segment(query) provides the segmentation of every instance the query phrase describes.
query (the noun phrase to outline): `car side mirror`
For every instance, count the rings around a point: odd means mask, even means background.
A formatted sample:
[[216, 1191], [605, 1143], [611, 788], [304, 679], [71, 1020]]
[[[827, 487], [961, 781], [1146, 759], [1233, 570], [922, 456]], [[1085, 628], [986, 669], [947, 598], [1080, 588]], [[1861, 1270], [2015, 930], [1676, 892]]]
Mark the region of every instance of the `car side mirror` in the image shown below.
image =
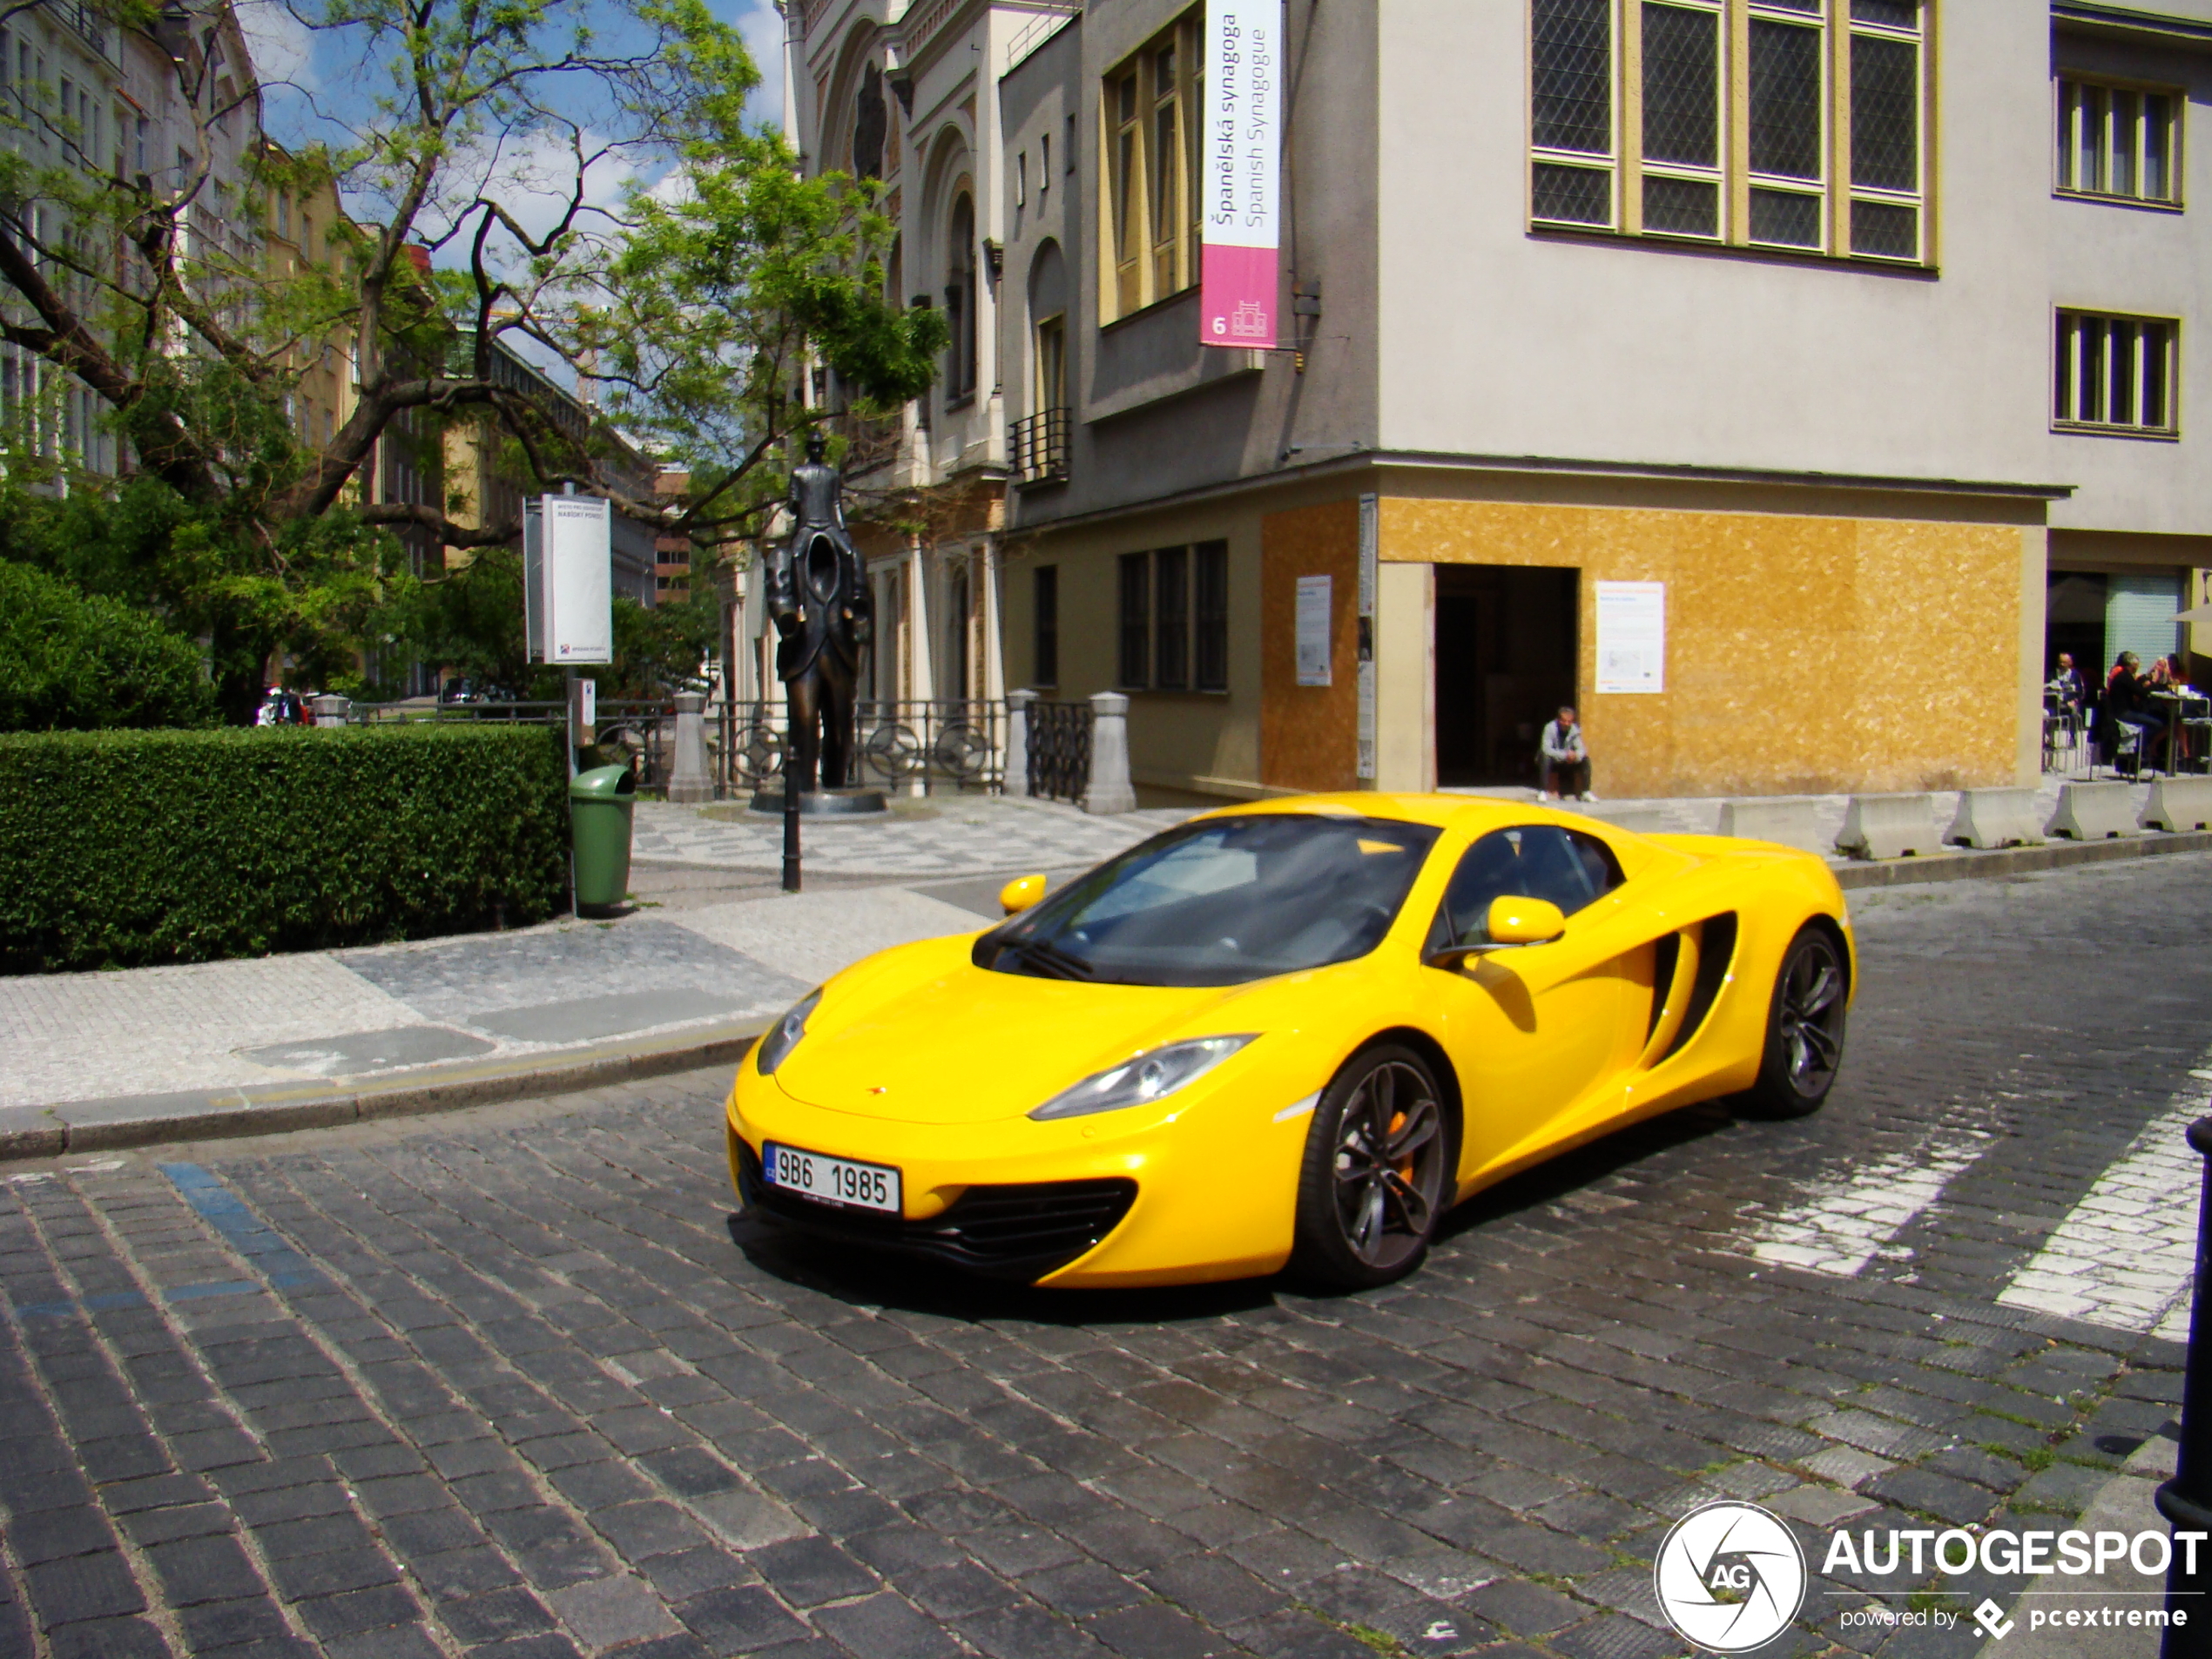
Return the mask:
[[1007, 883], [998, 895], [1004, 914], [1010, 916], [1032, 907], [1044, 896], [1048, 880], [1042, 873], [1021, 877]]
[[1538, 899], [1508, 896], [1494, 900], [1485, 926], [1489, 937], [1484, 941], [1453, 944], [1424, 955], [1423, 965], [1450, 972], [1460, 972], [1473, 957], [1497, 950], [1542, 944], [1560, 937], [1565, 927], [1565, 916], [1554, 904]]
[[1555, 904], [1536, 898], [1503, 896], [1493, 900], [1487, 917], [1487, 930], [1491, 941], [1497, 946], [1529, 946], [1545, 943], [1558, 938], [1564, 931], [1567, 918]]

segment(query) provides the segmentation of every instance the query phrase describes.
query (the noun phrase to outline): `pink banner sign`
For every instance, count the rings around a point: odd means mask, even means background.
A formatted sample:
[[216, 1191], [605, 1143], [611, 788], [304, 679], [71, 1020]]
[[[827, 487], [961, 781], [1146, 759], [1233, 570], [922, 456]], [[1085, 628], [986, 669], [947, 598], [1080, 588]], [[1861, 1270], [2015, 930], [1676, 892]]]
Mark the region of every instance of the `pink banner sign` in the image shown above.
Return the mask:
[[1282, 0], [1208, 0], [1207, 61], [1201, 115], [1205, 159], [1200, 321], [1202, 344], [1221, 347], [1273, 349], [1278, 343], [1279, 257], [1278, 214]]

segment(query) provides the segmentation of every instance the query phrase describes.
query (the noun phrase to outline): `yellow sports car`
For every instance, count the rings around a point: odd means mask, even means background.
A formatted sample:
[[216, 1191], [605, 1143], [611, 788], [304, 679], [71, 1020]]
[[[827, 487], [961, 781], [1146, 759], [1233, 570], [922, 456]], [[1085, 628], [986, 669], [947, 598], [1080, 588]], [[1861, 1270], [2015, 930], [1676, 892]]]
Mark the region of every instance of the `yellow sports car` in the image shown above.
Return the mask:
[[732, 1175], [747, 1210], [813, 1235], [896, 1250], [996, 1277], [1055, 1286], [1140, 1286], [1295, 1271], [1308, 1283], [1347, 1289], [1384, 1284], [1418, 1265], [1444, 1211], [1486, 1185], [1638, 1119], [1725, 1094], [1756, 1115], [1793, 1116], [1818, 1108], [1837, 1076], [1853, 978], [1852, 936], [1838, 882], [1817, 857], [1742, 839], [1637, 834], [1579, 815], [1489, 799], [1362, 793], [1278, 800], [1197, 816], [1044, 896], [1041, 876], [1009, 883], [1000, 926], [887, 950], [842, 972], [788, 1011], [741, 1062], [726, 1110]]

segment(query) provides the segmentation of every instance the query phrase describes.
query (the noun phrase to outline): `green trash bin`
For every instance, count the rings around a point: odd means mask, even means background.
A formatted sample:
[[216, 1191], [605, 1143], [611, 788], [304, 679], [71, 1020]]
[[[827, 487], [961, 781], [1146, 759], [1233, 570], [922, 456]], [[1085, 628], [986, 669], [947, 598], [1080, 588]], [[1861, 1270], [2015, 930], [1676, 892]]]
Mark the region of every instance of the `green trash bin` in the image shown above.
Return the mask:
[[579, 911], [619, 906], [628, 892], [636, 776], [627, 766], [608, 765], [580, 772], [570, 784], [575, 899]]

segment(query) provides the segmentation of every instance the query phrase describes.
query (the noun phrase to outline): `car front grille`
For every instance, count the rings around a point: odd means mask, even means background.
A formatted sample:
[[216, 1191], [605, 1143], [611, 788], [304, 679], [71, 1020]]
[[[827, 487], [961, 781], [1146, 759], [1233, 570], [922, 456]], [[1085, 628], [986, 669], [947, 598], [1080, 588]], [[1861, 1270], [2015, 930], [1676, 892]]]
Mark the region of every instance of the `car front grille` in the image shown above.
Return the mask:
[[740, 1141], [737, 1145], [741, 1194], [748, 1208], [795, 1230], [841, 1243], [888, 1250], [946, 1263], [981, 1276], [1030, 1284], [1080, 1257], [1106, 1238], [1127, 1214], [1137, 1193], [1135, 1181], [1119, 1177], [1067, 1182], [973, 1185], [940, 1215], [922, 1221], [834, 1206], [797, 1197], [765, 1184], [758, 1156]]

